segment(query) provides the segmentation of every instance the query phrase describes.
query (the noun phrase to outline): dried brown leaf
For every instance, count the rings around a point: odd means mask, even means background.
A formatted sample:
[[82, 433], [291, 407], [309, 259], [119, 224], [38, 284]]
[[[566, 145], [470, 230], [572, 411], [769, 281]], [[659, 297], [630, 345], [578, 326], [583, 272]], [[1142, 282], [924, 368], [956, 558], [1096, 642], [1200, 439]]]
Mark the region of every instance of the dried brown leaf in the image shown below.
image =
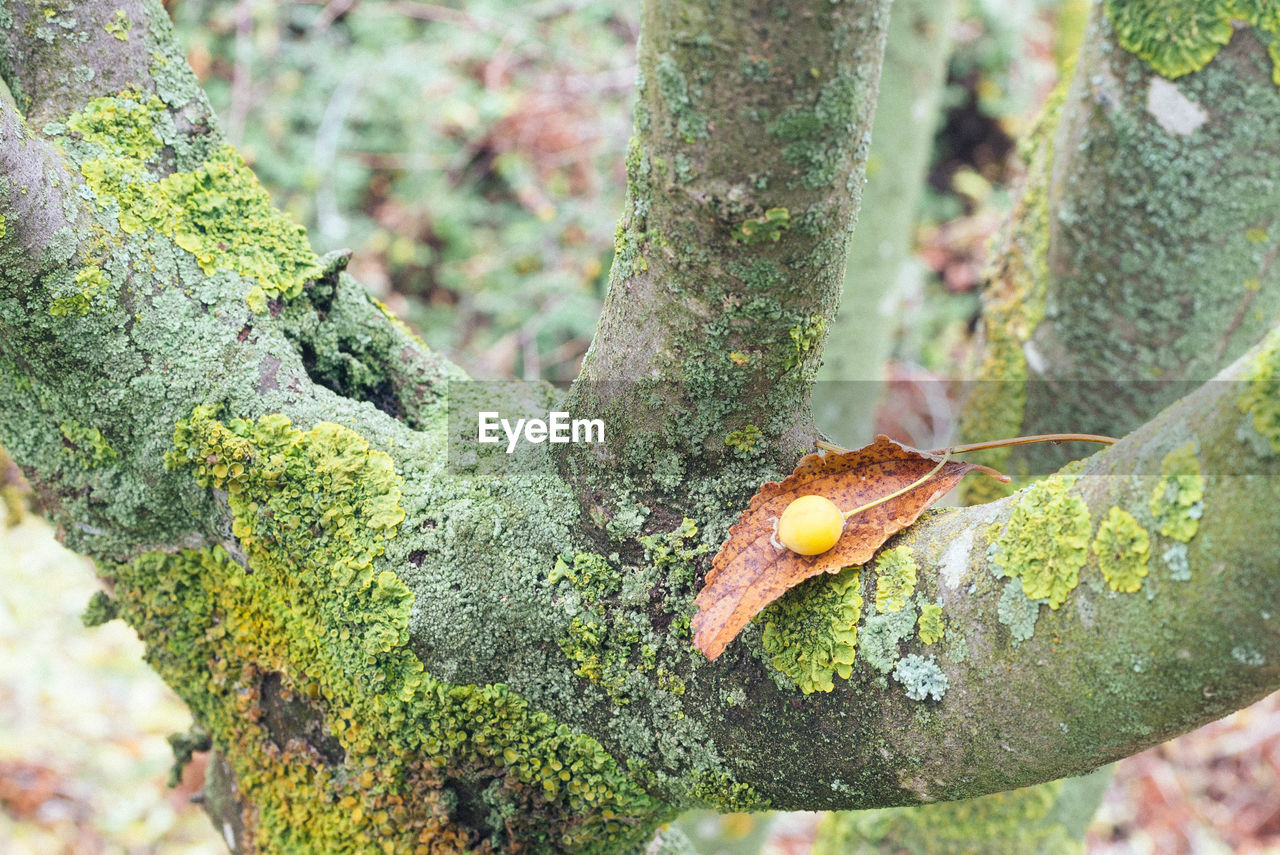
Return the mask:
[[776, 521], [791, 502], [805, 495], [824, 495], [846, 512], [906, 487], [926, 476], [943, 460], [941, 455], [906, 447], [882, 435], [867, 447], [841, 453], [811, 454], [802, 458], [793, 473], [781, 482], [766, 482], [752, 499], [717, 554], [695, 603], [700, 607], [692, 622], [695, 645], [712, 661], [756, 614], [792, 587], [820, 573], [836, 573], [846, 567], [865, 563], [888, 538], [913, 523], [922, 513], [970, 472], [985, 467], [950, 459], [931, 478], [899, 496], [850, 517], [836, 546], [817, 556], [803, 556], [773, 543]]

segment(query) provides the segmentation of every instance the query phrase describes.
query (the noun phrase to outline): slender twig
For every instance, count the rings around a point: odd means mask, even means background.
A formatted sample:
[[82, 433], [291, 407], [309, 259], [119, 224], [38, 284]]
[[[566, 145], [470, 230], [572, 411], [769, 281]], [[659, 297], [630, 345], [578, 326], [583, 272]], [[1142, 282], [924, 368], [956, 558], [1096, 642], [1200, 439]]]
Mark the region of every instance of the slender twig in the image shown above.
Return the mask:
[[[1091, 442], [1110, 445], [1119, 442], [1116, 438], [1100, 435], [1068, 433], [1060, 434], [1034, 435], [952, 446], [927, 452], [934, 455], [946, 453], [959, 454], [974, 451], [1046, 442], [1058, 443], [1075, 441], [1084, 442]], [[846, 453], [851, 450], [819, 438], [815, 444], [819, 449], [838, 454]]]
[[1064, 442], [1091, 442], [1110, 445], [1115, 443], [1119, 440], [1112, 437], [1100, 435], [1068, 433], [1060, 434], [1035, 435], [967, 444], [932, 451], [931, 454], [941, 454], [944, 450], [956, 454], [974, 451], [1046, 442], [1051, 442], [1058, 444]]

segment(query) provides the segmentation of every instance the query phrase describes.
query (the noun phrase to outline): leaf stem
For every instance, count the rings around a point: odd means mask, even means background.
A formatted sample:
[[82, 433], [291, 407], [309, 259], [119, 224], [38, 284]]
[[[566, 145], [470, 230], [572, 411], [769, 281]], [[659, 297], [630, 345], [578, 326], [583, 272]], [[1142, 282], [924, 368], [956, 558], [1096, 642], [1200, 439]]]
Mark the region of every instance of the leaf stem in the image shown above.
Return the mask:
[[[959, 454], [974, 451], [1046, 442], [1060, 443], [1072, 441], [1097, 443], [1110, 445], [1119, 442], [1116, 438], [1100, 435], [1073, 433], [1061, 433], [1059, 434], [1032, 435], [953, 446], [927, 452], [935, 455], [944, 453]], [[838, 454], [848, 453], [848, 449], [818, 438], [814, 443], [819, 449]]]
[[948, 448], [943, 457], [933, 469], [914, 482], [892, 493], [844, 513], [845, 519], [889, 501], [902, 495], [924, 484], [940, 471], [951, 457], [952, 451]]
[[1060, 443], [1065, 442], [1091, 442], [1110, 445], [1115, 444], [1118, 440], [1112, 437], [1100, 435], [1071, 433], [1061, 433], [1059, 434], [1034, 435], [966, 444], [932, 451], [931, 454], [939, 454], [945, 451], [958, 454], [974, 451], [1046, 442]]

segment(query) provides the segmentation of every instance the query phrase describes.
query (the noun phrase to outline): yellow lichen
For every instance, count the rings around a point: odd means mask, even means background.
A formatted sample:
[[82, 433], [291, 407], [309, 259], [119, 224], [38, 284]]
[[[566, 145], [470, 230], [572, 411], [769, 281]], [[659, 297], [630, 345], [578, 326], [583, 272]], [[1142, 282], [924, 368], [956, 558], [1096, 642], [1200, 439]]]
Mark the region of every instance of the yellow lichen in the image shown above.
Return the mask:
[[1161, 463], [1161, 477], [1155, 486], [1149, 501], [1149, 509], [1159, 526], [1160, 535], [1187, 543], [1196, 535], [1203, 510], [1204, 480], [1199, 462], [1196, 456], [1194, 442], [1189, 442], [1166, 454]]
[[833, 691], [833, 677], [849, 678], [856, 655], [858, 636], [857, 625], [861, 617], [863, 603], [858, 570], [850, 568], [834, 576], [825, 575], [808, 580], [793, 588], [760, 615], [765, 624], [762, 640], [765, 651], [771, 655], [771, 665], [794, 680], [804, 694]]
[[1059, 608], [1079, 582], [1079, 572], [1086, 562], [1092, 529], [1088, 508], [1083, 499], [1068, 492], [1075, 478], [1059, 474], [1040, 481], [1025, 491], [1015, 508], [1003, 532], [992, 546], [992, 559], [1005, 576], [1020, 578], [1025, 596], [1032, 600], [1044, 599], [1053, 610]]
[[1092, 546], [1104, 577], [1112, 589], [1118, 592], [1132, 593], [1141, 589], [1143, 579], [1148, 575], [1147, 565], [1149, 557], [1150, 545], [1148, 533], [1131, 514], [1114, 506], [1100, 525]]
[[[282, 415], [222, 420], [212, 408], [200, 408], [176, 427], [169, 466], [193, 471], [199, 483], [226, 492], [243, 564], [220, 547], [172, 554], [153, 552], [103, 570], [112, 579], [121, 614], [148, 644], [148, 658], [184, 699], [230, 764], [246, 802], [253, 805], [254, 850], [263, 853], [374, 851], [457, 853], [474, 851], [477, 839], [496, 849], [580, 851], [639, 844], [668, 811], [629, 778], [597, 741], [536, 711], [504, 685], [452, 685], [427, 674], [407, 643], [412, 594], [395, 573], [375, 564], [404, 517], [394, 460], [345, 427], [324, 423], [299, 431]], [[465, 806], [447, 793], [475, 792]]]
[[875, 599], [876, 611], [881, 614], [894, 613], [902, 610], [915, 591], [918, 567], [909, 546], [901, 546], [882, 551], [877, 558], [875, 564], [876, 594]]
[[931, 603], [922, 605], [918, 621], [918, 633], [922, 642], [927, 645], [931, 645], [943, 639], [945, 635], [945, 621], [942, 606]]

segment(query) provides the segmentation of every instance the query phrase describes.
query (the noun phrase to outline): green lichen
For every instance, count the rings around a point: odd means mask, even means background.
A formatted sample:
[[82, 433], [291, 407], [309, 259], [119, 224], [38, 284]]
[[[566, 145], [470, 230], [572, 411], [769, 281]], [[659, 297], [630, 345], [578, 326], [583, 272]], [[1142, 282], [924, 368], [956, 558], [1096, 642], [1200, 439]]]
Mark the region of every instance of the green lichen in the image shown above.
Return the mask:
[[673, 531], [638, 537], [650, 567], [621, 567], [615, 555], [607, 558], [597, 553], [581, 553], [570, 559], [559, 557], [547, 575], [547, 584], [555, 587], [555, 595], [568, 618], [565, 634], [558, 641], [560, 649], [574, 665], [574, 674], [600, 686], [616, 706], [628, 706], [636, 697], [651, 697], [652, 688], [676, 697], [687, 691], [684, 678], [668, 664], [658, 665], [659, 648], [664, 644], [655, 632], [648, 608], [655, 585], [660, 584], [668, 592], [660, 608], [672, 617], [666, 631], [669, 639], [688, 639], [696, 561], [707, 552], [708, 546], [696, 541], [698, 529], [693, 519], [686, 519]]
[[925, 658], [915, 654], [909, 654], [898, 661], [893, 671], [893, 679], [904, 687], [907, 697], [912, 700], [922, 701], [931, 698], [936, 701], [941, 701], [949, 686], [948, 678], [938, 665], [934, 656]]
[[[1107, 0], [1106, 9], [1114, 27], [1118, 44], [1143, 59], [1160, 75], [1173, 79], [1201, 69], [1213, 59], [1221, 48], [1230, 41], [1234, 31], [1234, 21], [1241, 21], [1258, 28], [1269, 37], [1273, 65], [1278, 60], [1273, 40], [1280, 32], [1280, 7], [1272, 0]], [[1276, 82], [1280, 85], [1280, 67], [1272, 72]]]
[[728, 774], [705, 771], [698, 771], [692, 777], [691, 796], [698, 801], [714, 807], [721, 812], [743, 812], [758, 811], [768, 807], [768, 803], [749, 784], [734, 781]]
[[697, 541], [698, 528], [693, 519], [684, 518], [680, 526], [669, 532], [639, 537], [636, 541], [645, 548], [646, 559], [650, 561], [657, 576], [663, 581], [668, 593], [661, 608], [672, 617], [667, 633], [677, 639], [691, 639], [691, 620], [693, 612], [693, 588], [699, 569], [697, 561], [710, 550], [707, 545]]
[[886, 614], [901, 611], [914, 594], [917, 581], [918, 566], [915, 561], [910, 546], [901, 546], [882, 551], [875, 561], [875, 575], [876, 585], [875, 606], [877, 613]]
[[1239, 411], [1249, 416], [1254, 430], [1266, 440], [1273, 452], [1280, 453], [1280, 337], [1272, 336], [1250, 364], [1242, 380], [1242, 390], [1237, 400]]
[[124, 10], [117, 9], [112, 20], [104, 25], [104, 30], [115, 38], [120, 41], [128, 41], [131, 27], [131, 23], [127, 15]]
[[997, 606], [997, 616], [999, 621], [1008, 627], [1015, 644], [1025, 641], [1033, 637], [1035, 624], [1039, 614], [1040, 602], [1029, 599], [1024, 591], [1020, 579], [1009, 579], [1005, 585]]
[[151, 163], [157, 156], [172, 128], [159, 98], [126, 91], [119, 96], [95, 99], [65, 123], [67, 132], [96, 147], [97, 154], [84, 160], [80, 169], [101, 210], [114, 212], [120, 228], [129, 235], [151, 230], [167, 237], [194, 257], [204, 274], [226, 269], [254, 281], [271, 298], [300, 296], [304, 283], [322, 272], [302, 228], [274, 209], [266, 191], [232, 146], [222, 145], [197, 169], [156, 178]]
[[97, 591], [91, 597], [81, 617], [82, 624], [87, 628], [99, 626], [117, 618], [119, 614], [119, 604], [103, 591]]
[[913, 605], [898, 612], [887, 614], [876, 614], [868, 617], [860, 635], [859, 656], [877, 671], [887, 675], [892, 670], [899, 657], [899, 644], [912, 636], [916, 622], [916, 612]]
[[688, 83], [675, 59], [665, 53], [657, 60], [656, 69], [659, 88], [674, 121], [676, 130], [685, 143], [690, 143], [708, 136], [707, 121], [706, 115], [695, 108]]
[[776, 242], [780, 240], [782, 232], [790, 227], [790, 213], [786, 207], [769, 208], [762, 216], [742, 221], [734, 231], [734, 239], [748, 245], [752, 245], [767, 242]]
[[945, 637], [946, 625], [942, 607], [935, 603], [926, 603], [921, 606], [917, 627], [920, 640], [926, 645], [932, 645], [940, 641]]
[[1104, 578], [1114, 591], [1125, 593], [1137, 592], [1141, 588], [1143, 579], [1148, 575], [1147, 564], [1149, 558], [1150, 544], [1148, 533], [1131, 514], [1114, 506], [1100, 525], [1092, 546]]
[[762, 644], [772, 666], [795, 682], [803, 693], [830, 692], [834, 687], [834, 676], [849, 679], [858, 646], [858, 623], [861, 617], [863, 604], [859, 572], [851, 567], [833, 576], [825, 574], [797, 585], [764, 611], [759, 619], [764, 621]]
[[847, 146], [856, 133], [861, 84], [856, 79], [841, 76], [823, 85], [813, 108], [796, 107], [785, 111], [769, 128], [769, 134], [784, 142], [782, 159], [799, 171], [799, 186], [812, 191], [832, 184], [841, 161], [842, 146]]
[[1180, 542], [1173, 542], [1162, 553], [1162, 558], [1169, 570], [1171, 579], [1175, 581], [1189, 581], [1191, 577], [1191, 571], [1189, 561], [1187, 544]]
[[789, 332], [793, 347], [791, 351], [783, 361], [782, 370], [788, 371], [803, 364], [809, 356], [817, 350], [825, 339], [828, 325], [827, 319], [819, 314], [809, 317], [806, 323], [792, 327]]
[[605, 557], [594, 553], [584, 553], [574, 556], [571, 563], [558, 556], [555, 564], [548, 576], [548, 581], [553, 584], [566, 580], [586, 599], [592, 602], [597, 602], [616, 592], [620, 585], [618, 574]]
[[117, 460], [118, 455], [103, 436], [98, 428], [86, 426], [75, 420], [67, 420], [58, 425], [65, 440], [65, 444], [74, 454], [84, 469], [91, 469], [111, 464]]
[[1199, 462], [1196, 456], [1194, 442], [1189, 442], [1166, 454], [1161, 463], [1161, 476], [1152, 493], [1149, 502], [1149, 509], [1158, 524], [1160, 534], [1178, 541], [1189, 542], [1197, 533], [1203, 510], [1204, 480]]
[[561, 590], [571, 589], [580, 613], [571, 618], [566, 636], [558, 642], [564, 655], [575, 663], [574, 673], [604, 688], [616, 704], [625, 705], [630, 702], [627, 690], [628, 676], [635, 670], [652, 671], [655, 664], [641, 656], [639, 662], [633, 662], [640, 650], [641, 638], [646, 627], [625, 615], [610, 615], [605, 601], [618, 592], [620, 585], [618, 572], [603, 555], [584, 553], [575, 556], [571, 563], [557, 557], [547, 581], [555, 586], [562, 583]]
[[1079, 572], [1087, 560], [1092, 527], [1089, 511], [1083, 499], [1069, 492], [1074, 480], [1073, 476], [1058, 474], [1047, 478], [1028, 488], [1019, 500], [1004, 529], [991, 550], [992, 559], [1006, 577], [1020, 578], [1026, 598], [1033, 600], [1045, 599], [1052, 610], [1059, 608], [1079, 582]]
[[724, 439], [725, 445], [733, 449], [742, 457], [751, 455], [758, 442], [763, 438], [763, 434], [757, 426], [751, 424], [741, 429], [730, 432]]
[[[325, 422], [300, 431], [281, 415], [221, 421], [213, 408], [202, 407], [176, 426], [169, 467], [191, 471], [200, 484], [226, 492], [243, 564], [222, 548], [147, 553], [127, 564], [107, 566], [123, 616], [148, 644], [147, 657], [191, 707], [195, 718], [233, 765], [237, 784], [255, 809], [255, 850], [264, 853], [374, 851], [462, 853], [481, 848], [589, 852], [639, 845], [669, 813], [625, 774], [599, 743], [535, 710], [505, 685], [453, 685], [430, 676], [407, 645], [413, 595], [393, 571], [375, 571], [375, 562], [402, 522], [401, 485], [393, 460], [347, 428]], [[585, 584], [608, 587], [585, 562], [578, 572]]]
[[0, 239], [4, 238], [7, 234], [7, 222], [3, 214], [0, 214]]
[[50, 303], [49, 314], [55, 317], [80, 316], [87, 315], [95, 299], [105, 294], [108, 288], [108, 282], [101, 268], [96, 265], [88, 265], [77, 271], [73, 281], [74, 293], [67, 296], [57, 297]]

